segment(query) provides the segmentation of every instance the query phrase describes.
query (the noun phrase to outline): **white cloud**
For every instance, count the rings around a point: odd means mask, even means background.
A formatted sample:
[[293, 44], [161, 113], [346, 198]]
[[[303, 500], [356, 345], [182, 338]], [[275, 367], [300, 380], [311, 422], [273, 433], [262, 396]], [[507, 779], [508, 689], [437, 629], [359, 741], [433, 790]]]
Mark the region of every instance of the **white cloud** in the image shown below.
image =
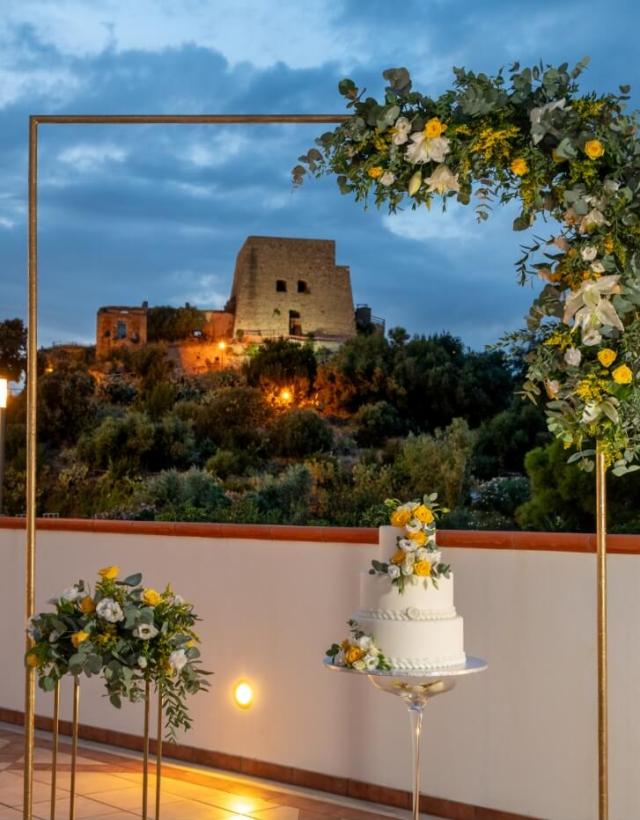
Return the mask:
[[20, 70], [0, 66], [0, 108], [8, 106], [22, 98], [27, 97], [37, 100], [46, 99], [48, 104], [63, 105], [68, 101], [78, 92], [82, 85], [81, 79], [71, 72], [63, 69], [56, 70], [32, 68]]
[[117, 145], [110, 143], [95, 144], [81, 143], [70, 147], [62, 151], [58, 157], [59, 161], [72, 166], [76, 169], [82, 171], [92, 171], [111, 163], [123, 163], [128, 155], [124, 149]]
[[392, 214], [383, 215], [382, 220], [383, 224], [388, 231], [401, 238], [417, 241], [441, 242], [478, 240], [486, 233], [485, 226], [477, 225], [474, 209], [468, 206], [461, 206], [454, 202], [449, 205], [447, 212], [443, 212], [438, 205], [434, 205], [430, 211], [423, 207], [415, 210], [408, 210]]
[[207, 140], [198, 140], [190, 142], [181, 153], [181, 158], [188, 163], [198, 168], [211, 168], [223, 166], [244, 150], [251, 144], [248, 137], [236, 131], [225, 130], [224, 132], [216, 131], [209, 134]]
[[9, 230], [15, 227], [16, 223], [12, 220], [5, 217], [0, 217], [0, 227]]
[[203, 273], [187, 269], [177, 270], [170, 274], [171, 281], [175, 283], [172, 300], [178, 304], [188, 303], [199, 307], [221, 309], [229, 298], [231, 286], [231, 274], [224, 276], [213, 273]]

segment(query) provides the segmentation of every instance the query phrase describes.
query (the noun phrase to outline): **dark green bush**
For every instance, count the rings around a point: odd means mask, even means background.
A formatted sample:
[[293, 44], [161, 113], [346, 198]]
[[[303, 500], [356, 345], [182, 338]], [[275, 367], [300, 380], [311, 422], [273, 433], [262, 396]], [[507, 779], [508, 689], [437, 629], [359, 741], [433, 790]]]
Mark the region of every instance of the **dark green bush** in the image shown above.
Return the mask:
[[287, 457], [302, 457], [329, 450], [333, 441], [333, 434], [330, 425], [313, 410], [303, 409], [297, 409], [283, 413], [275, 418], [269, 432], [269, 445], [271, 450], [275, 455]]

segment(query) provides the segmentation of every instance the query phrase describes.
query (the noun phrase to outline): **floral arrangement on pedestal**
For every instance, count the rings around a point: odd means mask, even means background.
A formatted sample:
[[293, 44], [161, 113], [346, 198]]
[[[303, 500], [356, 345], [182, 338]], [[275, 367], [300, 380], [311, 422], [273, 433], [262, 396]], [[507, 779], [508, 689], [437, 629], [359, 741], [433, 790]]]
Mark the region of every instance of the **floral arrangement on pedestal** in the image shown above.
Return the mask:
[[33, 644], [26, 655], [26, 664], [36, 669], [39, 686], [45, 691], [52, 691], [60, 679], [67, 675], [102, 676], [111, 703], [119, 709], [123, 698], [133, 702], [143, 700], [147, 681], [161, 691], [168, 735], [173, 738], [178, 728], [189, 729], [191, 722], [186, 703], [187, 696], [208, 688], [207, 673], [200, 666], [199, 638], [193, 628], [198, 620], [191, 604], [185, 601], [168, 586], [161, 592], [143, 586], [141, 573], [120, 579], [117, 565], [100, 569], [94, 591], [82, 580], [65, 589], [59, 597], [51, 601], [55, 610], [32, 616], [28, 629]]
[[436, 520], [441, 510], [437, 502], [437, 493], [425, 495], [422, 500], [416, 500], [404, 503], [397, 499], [386, 499], [385, 504], [390, 511], [390, 524], [405, 531], [396, 538], [396, 549], [387, 562], [372, 560], [372, 567], [368, 572], [373, 575], [386, 576], [402, 593], [407, 583], [431, 583], [438, 589], [438, 578], [450, 576], [450, 566], [441, 562], [441, 554], [436, 545]]
[[454, 87], [435, 99], [413, 90], [408, 70], [400, 67], [383, 72], [388, 83], [382, 102], [364, 95], [349, 78], [338, 85], [353, 114], [334, 130], [322, 135], [293, 171], [294, 182], [300, 183], [307, 169], [316, 176], [335, 173], [341, 192], [366, 202], [370, 198], [393, 213], [403, 205], [430, 207], [436, 198], [468, 204], [475, 199], [478, 220], [488, 219], [492, 203], [519, 200], [522, 209], [512, 225], [516, 231], [530, 228], [538, 214], [558, 225], [553, 235], [525, 247], [517, 265], [521, 283], [534, 276], [544, 284], [528, 315], [526, 330], [506, 336], [503, 343], [524, 349], [529, 368], [523, 392], [534, 400], [545, 397], [549, 429], [568, 447], [578, 448], [571, 458], [587, 469], [592, 469], [595, 441], [615, 475], [640, 467], [640, 395], [637, 378], [640, 361], [640, 151], [636, 117], [624, 111], [630, 87], [620, 85], [620, 94], [579, 94], [576, 80], [587, 64], [587, 58], [570, 71], [567, 65], [522, 68], [516, 63], [509, 72], [490, 76], [456, 68]]
[[387, 670], [391, 668], [389, 662], [376, 646], [372, 636], [365, 634], [355, 620], [349, 620], [348, 624], [350, 628], [350, 637], [344, 640], [340, 644], [334, 643], [326, 652], [326, 657], [330, 659], [332, 664], [362, 672], [378, 670]]

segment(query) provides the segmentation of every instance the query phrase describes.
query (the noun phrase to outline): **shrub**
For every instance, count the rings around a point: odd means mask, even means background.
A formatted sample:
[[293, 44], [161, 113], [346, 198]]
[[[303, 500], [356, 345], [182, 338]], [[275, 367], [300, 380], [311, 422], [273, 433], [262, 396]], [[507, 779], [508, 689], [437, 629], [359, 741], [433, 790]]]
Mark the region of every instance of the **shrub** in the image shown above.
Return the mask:
[[232, 476], [239, 476], [244, 475], [253, 461], [250, 454], [246, 450], [240, 451], [235, 451], [220, 449], [206, 461], [205, 470], [220, 479], [224, 480]]
[[247, 500], [254, 502], [257, 509], [265, 522], [301, 524], [306, 523], [309, 515], [309, 507], [312, 484], [311, 474], [305, 465], [298, 464], [288, 466], [279, 476], [267, 475], [259, 477], [256, 481], [254, 491], [248, 494]]
[[270, 416], [270, 410], [259, 390], [248, 387], [229, 387], [206, 394], [194, 420], [194, 432], [199, 443], [208, 441], [221, 448], [233, 450], [260, 445], [263, 435], [262, 431]]
[[524, 476], [505, 476], [493, 478], [477, 486], [477, 496], [474, 501], [474, 507], [480, 510], [496, 512], [508, 517], [513, 517], [516, 509], [530, 499], [530, 486], [528, 478]]
[[370, 447], [382, 444], [387, 438], [399, 435], [405, 432], [405, 425], [395, 407], [387, 401], [380, 401], [376, 403], [364, 404], [356, 414], [354, 420], [357, 426], [356, 441], [361, 447]]
[[269, 434], [269, 440], [271, 451], [277, 455], [289, 457], [302, 457], [329, 450], [333, 441], [333, 434], [330, 425], [313, 410], [298, 409], [283, 413], [277, 417], [271, 427]]
[[229, 501], [217, 480], [205, 471], [196, 468], [192, 468], [184, 473], [174, 469], [164, 471], [146, 481], [140, 497], [145, 503], [153, 506], [157, 512], [155, 517], [162, 520], [215, 521], [218, 510], [229, 506]]

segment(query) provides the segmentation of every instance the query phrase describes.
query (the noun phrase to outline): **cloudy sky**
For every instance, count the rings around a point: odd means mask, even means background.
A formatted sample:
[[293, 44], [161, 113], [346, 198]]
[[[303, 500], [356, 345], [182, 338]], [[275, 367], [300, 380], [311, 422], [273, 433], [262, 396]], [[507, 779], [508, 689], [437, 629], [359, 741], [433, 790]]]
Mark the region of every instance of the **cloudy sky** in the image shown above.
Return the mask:
[[[531, 299], [531, 289], [517, 287], [513, 265], [522, 235], [511, 233], [512, 212], [497, 212], [488, 224], [477, 226], [471, 209], [453, 208], [446, 214], [406, 212], [392, 218], [374, 209], [365, 211], [338, 193], [334, 180], [308, 181], [298, 191], [291, 188], [289, 170], [318, 134], [317, 128], [288, 126], [185, 127], [45, 126], [40, 129], [40, 341], [93, 341], [96, 308], [104, 304], [191, 304], [220, 308], [228, 297], [236, 252], [248, 234], [335, 238], [339, 263], [351, 265], [355, 301], [367, 303], [392, 326], [401, 325], [418, 334], [450, 330], [476, 349], [519, 325]], [[336, 83], [346, 75], [378, 96], [384, 85], [380, 72], [389, 66], [408, 66], [418, 89], [436, 96], [451, 84], [453, 65], [491, 72], [518, 59], [522, 64], [574, 62], [589, 54], [593, 61], [582, 82], [585, 90], [609, 91], [630, 82], [638, 92], [637, 30], [640, 17], [632, 1], [522, 0], [406, 0], [396, 4], [371, 0], [115, 0], [0, 0], [0, 318], [25, 315], [27, 115], [34, 113], [344, 113]]]

